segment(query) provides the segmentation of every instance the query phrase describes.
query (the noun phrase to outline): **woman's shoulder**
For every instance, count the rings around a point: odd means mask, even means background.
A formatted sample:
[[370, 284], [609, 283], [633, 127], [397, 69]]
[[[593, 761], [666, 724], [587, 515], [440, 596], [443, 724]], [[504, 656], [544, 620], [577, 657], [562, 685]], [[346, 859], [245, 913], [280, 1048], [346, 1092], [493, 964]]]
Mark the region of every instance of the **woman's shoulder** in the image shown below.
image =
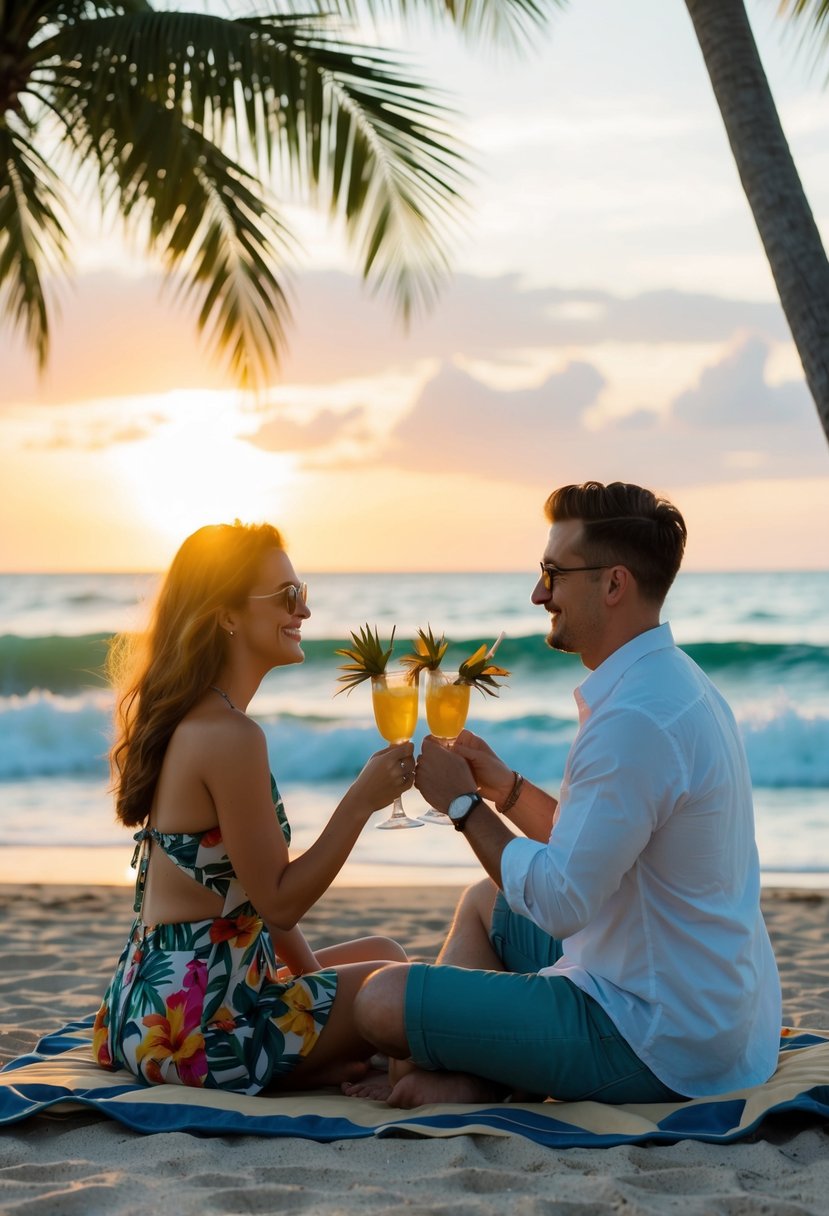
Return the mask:
[[222, 707], [206, 709], [199, 707], [184, 717], [174, 732], [174, 738], [178, 745], [205, 751], [210, 755], [222, 756], [239, 753], [243, 759], [267, 752], [265, 735], [260, 725], [241, 711]]

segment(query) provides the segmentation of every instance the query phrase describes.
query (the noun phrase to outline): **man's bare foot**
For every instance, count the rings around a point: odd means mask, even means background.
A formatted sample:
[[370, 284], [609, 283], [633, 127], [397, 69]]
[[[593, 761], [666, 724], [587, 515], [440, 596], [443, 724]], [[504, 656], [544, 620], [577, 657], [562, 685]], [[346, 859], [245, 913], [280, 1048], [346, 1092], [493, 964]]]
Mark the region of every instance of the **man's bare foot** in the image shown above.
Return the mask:
[[507, 1092], [505, 1086], [468, 1074], [430, 1071], [415, 1069], [408, 1072], [397, 1081], [387, 1099], [388, 1105], [408, 1109], [420, 1106], [445, 1103], [460, 1104], [473, 1104], [503, 1102]]

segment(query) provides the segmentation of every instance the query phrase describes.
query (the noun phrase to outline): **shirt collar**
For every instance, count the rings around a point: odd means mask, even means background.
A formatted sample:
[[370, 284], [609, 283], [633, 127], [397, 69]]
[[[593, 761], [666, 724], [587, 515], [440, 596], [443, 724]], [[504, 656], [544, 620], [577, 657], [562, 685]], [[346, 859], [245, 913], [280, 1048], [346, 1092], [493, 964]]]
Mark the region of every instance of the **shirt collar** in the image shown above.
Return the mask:
[[586, 720], [597, 706], [607, 697], [618, 682], [634, 663], [650, 653], [673, 646], [674, 641], [670, 625], [666, 622], [648, 630], [632, 639], [608, 656], [573, 692], [578, 707], [580, 724]]

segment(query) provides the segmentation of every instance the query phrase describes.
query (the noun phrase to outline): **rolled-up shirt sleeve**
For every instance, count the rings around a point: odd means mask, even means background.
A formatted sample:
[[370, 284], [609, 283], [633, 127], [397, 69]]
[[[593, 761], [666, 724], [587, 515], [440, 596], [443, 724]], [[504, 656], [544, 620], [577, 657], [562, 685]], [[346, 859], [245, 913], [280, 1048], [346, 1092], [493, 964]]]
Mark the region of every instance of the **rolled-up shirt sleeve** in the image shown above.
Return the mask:
[[504, 894], [511, 908], [559, 939], [569, 937], [589, 924], [635, 863], [662, 820], [687, 792], [687, 775], [670, 735], [646, 714], [628, 707], [599, 713], [585, 723], [572, 747], [562, 788], [558, 816], [547, 845], [519, 837], [508, 844], [501, 857], [501, 875]]

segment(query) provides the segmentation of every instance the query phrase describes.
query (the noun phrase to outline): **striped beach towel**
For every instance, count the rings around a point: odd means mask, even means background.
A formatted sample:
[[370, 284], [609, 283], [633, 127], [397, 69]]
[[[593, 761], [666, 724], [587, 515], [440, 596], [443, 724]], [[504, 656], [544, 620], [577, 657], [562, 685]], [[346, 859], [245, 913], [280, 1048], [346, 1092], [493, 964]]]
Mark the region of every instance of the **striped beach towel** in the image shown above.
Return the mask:
[[125, 1071], [105, 1072], [95, 1063], [91, 1052], [92, 1020], [91, 1016], [41, 1040], [34, 1052], [10, 1062], [0, 1073], [0, 1124], [15, 1123], [37, 1115], [65, 1116], [93, 1110], [139, 1132], [180, 1131], [204, 1135], [238, 1133], [328, 1141], [398, 1135], [439, 1137], [474, 1134], [523, 1137], [549, 1147], [598, 1147], [637, 1143], [673, 1143], [682, 1139], [726, 1143], [756, 1133], [765, 1119], [797, 1110], [824, 1121], [829, 1115], [829, 1030], [785, 1029], [781, 1036], [779, 1067], [766, 1085], [681, 1103], [615, 1106], [592, 1102], [506, 1103], [486, 1106], [438, 1105], [400, 1111], [378, 1102], [345, 1097], [335, 1091], [248, 1097], [218, 1091], [169, 1085], [146, 1087]]

